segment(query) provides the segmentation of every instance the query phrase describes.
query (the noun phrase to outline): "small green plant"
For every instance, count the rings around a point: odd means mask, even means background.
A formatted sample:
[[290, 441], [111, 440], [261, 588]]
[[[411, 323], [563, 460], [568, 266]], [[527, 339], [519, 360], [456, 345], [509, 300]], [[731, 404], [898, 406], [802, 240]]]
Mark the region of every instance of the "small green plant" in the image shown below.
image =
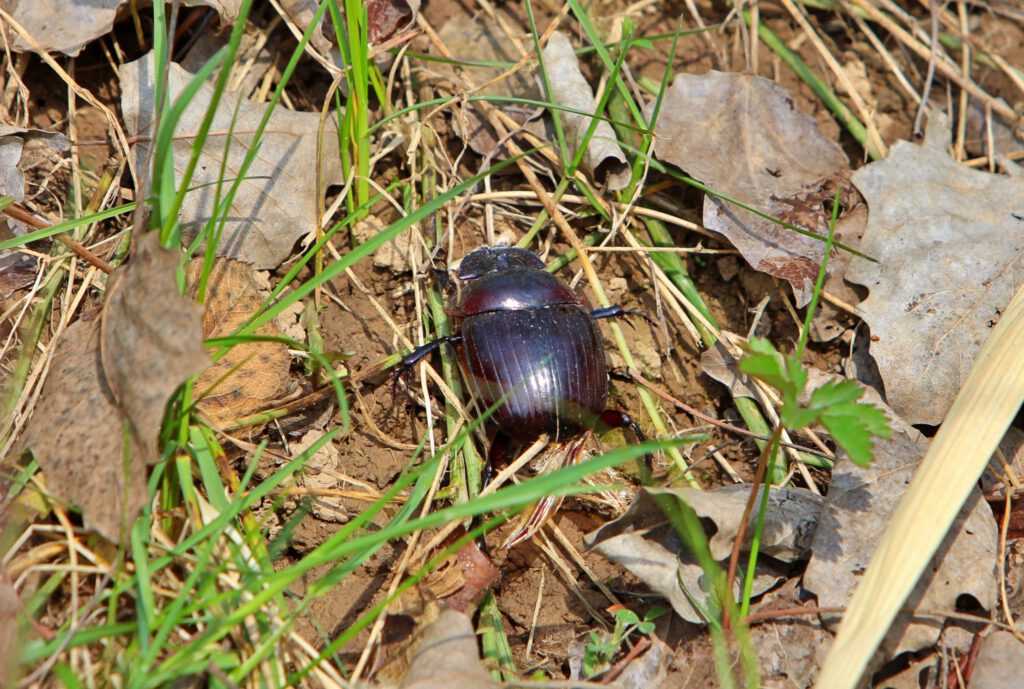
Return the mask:
[[890, 438], [891, 432], [885, 414], [875, 405], [858, 401], [865, 392], [854, 380], [829, 381], [814, 390], [806, 404], [800, 404], [799, 400], [807, 385], [808, 374], [797, 354], [783, 355], [767, 340], [753, 337], [746, 347], [748, 354], [740, 362], [739, 366], [742, 371], [772, 386], [780, 392], [783, 402], [780, 412], [781, 425], [790, 430], [796, 430], [820, 424], [826, 428], [837, 444], [857, 465], [868, 466], [873, 459], [873, 438]]
[[656, 605], [645, 614], [642, 620], [635, 612], [626, 608], [619, 609], [615, 614], [615, 628], [610, 634], [590, 631], [590, 639], [585, 650], [582, 665], [582, 675], [590, 679], [607, 670], [617, 654], [619, 648], [635, 633], [650, 635], [655, 627], [654, 620], [665, 613], [666, 609]]

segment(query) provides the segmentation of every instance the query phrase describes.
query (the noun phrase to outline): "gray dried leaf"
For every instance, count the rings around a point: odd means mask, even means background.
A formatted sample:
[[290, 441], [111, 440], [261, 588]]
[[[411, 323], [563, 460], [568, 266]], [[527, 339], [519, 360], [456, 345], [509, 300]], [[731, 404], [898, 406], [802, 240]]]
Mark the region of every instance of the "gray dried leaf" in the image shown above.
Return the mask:
[[[61, 157], [70, 150], [70, 142], [63, 134], [35, 129], [28, 129], [0, 123], [0, 196], [12, 197], [17, 203], [25, 199], [25, 171], [45, 160]], [[25, 268], [35, 262], [19, 252], [11, 250], [2, 250], [0, 254], [0, 271]], [[28, 229], [24, 223], [3, 217], [0, 222], [6, 224], [15, 236], [23, 235]]]
[[[305, 461], [303, 467], [302, 484], [313, 491], [336, 489], [340, 486], [336, 476], [340, 466], [340, 454], [337, 446], [333, 443], [327, 443]], [[330, 522], [341, 523], [348, 521], [348, 513], [343, 499], [335, 496], [314, 495], [312, 497], [312, 513], [319, 519]], [[309, 430], [299, 441], [292, 443], [290, 448], [293, 456], [297, 456], [305, 451], [326, 434], [323, 430]]]
[[400, 689], [450, 689], [454, 687], [480, 689], [498, 689], [499, 685], [481, 663], [478, 650], [476, 633], [470, 620], [465, 614], [451, 610], [443, 610], [437, 619], [417, 634], [408, 672], [400, 685]]
[[[11, 47], [18, 52], [37, 49], [46, 52], [60, 52], [74, 57], [91, 41], [110, 32], [118, 12], [130, 0], [10, 0], [3, 4], [14, 20], [18, 22], [34, 40], [36, 47], [25, 40], [16, 33]], [[240, 0], [185, 0], [183, 4], [187, 6], [203, 5], [212, 7], [220, 13], [225, 24], [229, 25], [237, 19]]]
[[[803, 579], [804, 587], [817, 595], [820, 607], [845, 608], [861, 576], [867, 567], [893, 514], [927, 449], [927, 440], [914, 428], [884, 406], [870, 388], [864, 398], [886, 410], [893, 432], [891, 440], [875, 440], [875, 461], [865, 469], [845, 460], [836, 464], [812, 546], [812, 555]], [[998, 537], [996, 523], [979, 490], [975, 489], [923, 577], [909, 597], [907, 606], [924, 611], [955, 609], [958, 596], [965, 594], [973, 596], [983, 608], [990, 609], [996, 600], [996, 564]], [[910, 618], [900, 615], [882, 645], [882, 652], [891, 657], [903, 652], [919, 650], [935, 644], [942, 627], [942, 621], [920, 617]], [[825, 617], [827, 624], [838, 623], [838, 617]]]
[[131, 261], [112, 274], [102, 318], [84, 319], [70, 325], [58, 341], [45, 385], [22, 438], [21, 447], [31, 450], [41, 465], [50, 493], [82, 508], [85, 525], [115, 543], [145, 504], [147, 468], [159, 460], [157, 449], [158, 431], [170, 396], [185, 379], [201, 370], [209, 361], [202, 345], [201, 308], [178, 294], [174, 278], [177, 255], [158, 247], [155, 232], [139, 238]]
[[[860, 202], [847, 181], [848, 161], [839, 146], [823, 136], [811, 118], [799, 111], [786, 91], [775, 82], [758, 76], [712, 71], [703, 75], [679, 74], [666, 94], [656, 126], [655, 152], [660, 159], [680, 167], [712, 189], [797, 226], [827, 236], [832, 198], [837, 187], [842, 190], [841, 203], [850, 211]], [[726, 236], [753, 268], [787, 281], [792, 286], [798, 307], [808, 304], [824, 253], [824, 243], [799, 234], [714, 197], [705, 196], [703, 225]], [[854, 233], [856, 228], [841, 223], [836, 232], [839, 240]]]
[[[580, 70], [579, 62], [568, 36], [559, 30], [551, 35], [542, 53], [547, 71], [553, 98], [558, 105], [577, 111], [593, 113], [595, 104], [594, 94]], [[608, 188], [615, 191], [625, 188], [630, 181], [631, 169], [619, 145], [614, 131], [607, 121], [600, 119], [581, 161], [581, 168], [599, 185], [607, 184]], [[593, 118], [574, 112], [558, 111], [557, 115], [563, 124], [571, 149], [572, 155], [576, 155], [591, 124]]]
[[[316, 175], [316, 151], [320, 117], [318, 113], [294, 112], [278, 108], [271, 116], [257, 155], [228, 212], [223, 235], [217, 249], [218, 255], [246, 261], [260, 268], [274, 268], [290, 255], [297, 240], [314, 230], [317, 220], [316, 185], [309, 183]], [[200, 230], [214, 212], [215, 184], [221, 170], [226, 131], [235, 129], [226, 166], [226, 176], [233, 181], [252, 143], [252, 135], [268, 106], [246, 100], [239, 101], [237, 116], [232, 124], [236, 100], [228, 97], [219, 103], [192, 185], [195, 190], [186, 195], [180, 214], [183, 232], [190, 237]], [[149, 155], [155, 99], [154, 58], [151, 53], [121, 67], [123, 117], [130, 135], [144, 137], [132, 147], [135, 175], [139, 175]], [[342, 175], [333, 120], [328, 120], [323, 138], [322, 179], [325, 187], [341, 182]], [[212, 97], [212, 85], [203, 85], [184, 112], [176, 131], [181, 135], [197, 132]], [[171, 98], [177, 97], [193, 76], [174, 63], [169, 64], [168, 85]], [[174, 145], [174, 168], [180, 175], [188, 163], [192, 141], [186, 136], [179, 136]]]
[[871, 351], [884, 381], [888, 404], [908, 422], [936, 425], [942, 421], [985, 340], [1024, 277], [1024, 231], [1021, 220], [1024, 180], [966, 168], [956, 163], [945, 151], [950, 139], [947, 119], [938, 113], [929, 121], [924, 144], [897, 142], [887, 158], [858, 170], [852, 179], [868, 201], [869, 217], [861, 248], [880, 262], [854, 261], [847, 273], [848, 280], [868, 287], [870, 295], [859, 307], [872, 332]]
[[701, 354], [700, 365], [703, 372], [710, 377], [728, 388], [733, 397], [747, 397], [756, 399], [756, 395], [746, 375], [738, 369], [737, 361], [721, 342], [717, 342]]
[[[721, 561], [728, 560], [732, 542], [727, 542], [730, 532], [734, 537], [743, 508], [735, 506], [737, 498], [743, 496], [743, 485], [733, 491], [718, 489], [701, 496], [702, 492], [689, 489], [643, 489], [624, 515], [585, 537], [585, 544], [609, 559], [625, 567], [655, 592], [665, 597], [680, 616], [690, 622], [701, 623], [706, 621], [698, 606], [706, 608], [711, 605], [709, 585], [700, 566], [683, 545], [677, 533], [667, 520], [655, 501], [655, 496], [668, 496], [681, 502], [694, 503], [692, 508], [717, 531], [712, 537], [712, 556]], [[771, 552], [775, 557], [791, 559], [801, 556], [813, 530], [813, 523], [800, 522], [800, 526], [780, 523], [794, 513], [787, 509], [785, 517], [780, 510], [770, 507], [767, 515], [777, 514], [782, 519], [765, 528], [762, 553]], [[766, 557], [759, 560], [753, 591], [758, 596], [786, 576], [786, 567], [778, 560]], [[802, 495], [783, 496], [784, 490], [774, 501], [774, 506], [799, 502], [809, 508]], [[734, 593], [739, 595], [741, 582], [735, 581]], [[740, 572], [745, 570], [746, 560], [741, 556]], [[807, 511], [797, 510], [804, 520]]]
[[975, 662], [975, 668], [967, 689], [1004, 689], [1018, 685], [1020, 681], [1021, 668], [1024, 667], [1024, 645], [1011, 632], [999, 630], [992, 633], [984, 639]]
[[[821, 664], [833, 640], [833, 635], [812, 615], [789, 615], [775, 619], [769, 619], [751, 627], [749, 631], [750, 642], [754, 649], [764, 686], [788, 689], [802, 689], [812, 686]], [[777, 610], [789, 610], [810, 606], [798, 584], [797, 579], [792, 579], [767, 595], [751, 612], [756, 615]]]

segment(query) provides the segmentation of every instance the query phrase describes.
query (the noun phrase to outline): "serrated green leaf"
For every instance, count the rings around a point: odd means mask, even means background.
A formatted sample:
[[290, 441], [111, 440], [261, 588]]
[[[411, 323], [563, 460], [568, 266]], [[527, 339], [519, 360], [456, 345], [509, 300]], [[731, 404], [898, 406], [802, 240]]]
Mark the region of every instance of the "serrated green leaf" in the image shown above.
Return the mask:
[[765, 355], [755, 354], [743, 358], [739, 363], [739, 369], [743, 372], [768, 384], [782, 391], [791, 387], [785, 373], [782, 361], [778, 358]]
[[864, 390], [854, 380], [844, 380], [840, 381], [828, 381], [815, 390], [812, 394], [808, 406], [821, 409], [827, 409], [840, 404], [853, 402], [863, 396]]
[[780, 410], [780, 418], [783, 425], [787, 428], [793, 430], [807, 427], [819, 422], [820, 417], [823, 413], [821, 409], [813, 407], [801, 407], [793, 401], [786, 400]]
[[835, 441], [847, 454], [852, 461], [861, 466], [869, 466], [873, 460], [873, 441], [865, 426], [855, 417], [843, 416], [827, 416], [822, 419], [823, 424], [827, 429]]

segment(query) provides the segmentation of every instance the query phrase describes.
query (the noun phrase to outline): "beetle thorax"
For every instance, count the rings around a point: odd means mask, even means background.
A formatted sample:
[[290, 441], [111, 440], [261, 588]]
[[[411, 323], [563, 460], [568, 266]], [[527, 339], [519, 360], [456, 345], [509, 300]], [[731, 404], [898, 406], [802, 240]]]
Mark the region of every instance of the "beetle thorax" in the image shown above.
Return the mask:
[[497, 311], [519, 311], [567, 304], [580, 305], [582, 301], [565, 282], [545, 271], [526, 268], [515, 268], [485, 274], [463, 285], [455, 311], [461, 316]]

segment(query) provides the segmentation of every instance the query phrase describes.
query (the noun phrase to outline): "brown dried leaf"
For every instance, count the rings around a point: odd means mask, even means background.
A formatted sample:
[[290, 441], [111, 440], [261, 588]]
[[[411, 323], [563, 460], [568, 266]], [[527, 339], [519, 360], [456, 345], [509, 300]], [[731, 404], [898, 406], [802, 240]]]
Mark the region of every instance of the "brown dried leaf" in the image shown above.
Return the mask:
[[[129, 524], [146, 502], [146, 468], [158, 461], [157, 444], [158, 432], [169, 397], [182, 382], [208, 364], [200, 327], [201, 308], [177, 294], [174, 278], [177, 255], [158, 247], [155, 232], [140, 237], [131, 261], [112, 275], [102, 319], [81, 320], [68, 327], [58, 343], [43, 390], [21, 441], [23, 447], [31, 450], [43, 469], [49, 489], [55, 495], [81, 507], [86, 525], [116, 543], [120, 538], [122, 524]], [[123, 447], [126, 436], [130, 447]]]
[[[320, 117], [318, 113], [296, 112], [276, 108], [261, 141], [259, 153], [241, 185], [228, 213], [223, 235], [217, 247], [218, 255], [250, 262], [258, 268], [274, 268], [290, 255], [297, 240], [315, 230], [318, 217], [316, 191], [316, 154]], [[183, 232], [193, 237], [211, 217], [225, 147], [224, 136], [233, 127], [234, 132], [225, 169], [227, 179], [235, 178], [252, 143], [253, 134], [264, 114], [267, 105], [242, 99], [234, 122], [236, 99], [227, 97], [218, 104], [212, 127], [191, 185], [195, 190], [186, 195], [180, 214]], [[121, 67], [122, 105], [126, 127], [131, 136], [142, 136], [132, 149], [135, 174], [142, 170], [150, 151], [155, 98], [154, 59], [151, 53]], [[179, 135], [174, 145], [174, 168], [181, 174], [187, 165], [193, 142], [189, 135], [197, 132], [212, 97], [212, 85], [203, 85], [185, 110], [175, 132]], [[328, 120], [323, 138], [322, 177], [324, 187], [341, 182], [342, 175], [333, 120]], [[168, 73], [169, 98], [176, 98], [193, 76], [172, 61]]]
[[[367, 28], [369, 44], [377, 45], [396, 35], [400, 30], [411, 25], [419, 11], [420, 0], [363, 0], [367, 7]], [[338, 49], [329, 13], [325, 15], [320, 27], [311, 35], [310, 44], [323, 56], [329, 59], [333, 66], [340, 69], [344, 69], [344, 61]], [[316, 13], [320, 3], [315, 0], [280, 0], [281, 10], [302, 31], [306, 30]]]
[[1021, 219], [1024, 179], [987, 173], [958, 165], [945, 151], [950, 139], [947, 119], [938, 113], [929, 121], [923, 146], [897, 141], [887, 159], [865, 166], [852, 179], [868, 201], [869, 217], [861, 248], [880, 262], [852, 261], [846, 279], [868, 287], [871, 295], [859, 306], [872, 332], [871, 352], [883, 377], [888, 403], [908, 422], [936, 425], [942, 421], [984, 342], [1018, 286], [1024, 282], [1024, 233]]
[[[51, 493], [81, 508], [85, 525], [116, 543], [120, 539], [122, 519], [128, 524], [146, 502], [145, 461], [132, 433], [127, 434], [131, 441], [127, 454], [124, 447], [124, 418], [105, 381], [100, 360], [100, 322], [95, 319], [78, 321], [67, 328], [57, 345], [43, 390], [22, 438], [23, 447], [30, 449], [42, 468], [48, 489]], [[127, 470], [122, 465], [122, 458], [128, 454]]]
[[[712, 71], [704, 75], [679, 74], [667, 92], [656, 127], [655, 151], [659, 158], [680, 167], [712, 189], [797, 226], [827, 236], [831, 204], [837, 186], [841, 189], [843, 206], [851, 210], [859, 202], [846, 178], [849, 163], [839, 146], [823, 136], [811, 118], [796, 109], [790, 95], [777, 83], [758, 76]], [[714, 197], [705, 196], [703, 222], [707, 228], [724, 234], [754, 268], [790, 282], [799, 307], [808, 304], [824, 252], [824, 243], [799, 234]], [[837, 227], [837, 236], [850, 235], [855, 227]]]
[[[289, 373], [291, 361], [287, 345], [275, 342], [245, 342], [236, 345], [202, 373], [195, 385], [198, 407], [214, 425], [223, 425], [258, 411], [284, 396], [289, 389], [291, 380]], [[215, 263], [208, 280], [205, 299], [206, 311], [203, 320], [203, 332], [207, 338], [227, 337], [254, 314], [262, 303], [268, 290], [262, 289], [251, 265], [228, 259], [221, 259]], [[203, 260], [197, 259], [189, 263], [186, 273], [190, 296], [196, 298]], [[255, 331], [260, 336], [280, 335], [272, 322]]]
[[184, 380], [205, 368], [209, 363], [200, 325], [204, 308], [179, 294], [175, 280], [180, 254], [160, 247], [158, 233], [151, 232], [138, 237], [132, 259], [125, 269], [115, 271], [110, 278], [101, 323], [101, 354], [104, 376], [114, 397], [130, 421], [146, 462], [151, 465], [158, 460], [157, 439], [168, 399]]

